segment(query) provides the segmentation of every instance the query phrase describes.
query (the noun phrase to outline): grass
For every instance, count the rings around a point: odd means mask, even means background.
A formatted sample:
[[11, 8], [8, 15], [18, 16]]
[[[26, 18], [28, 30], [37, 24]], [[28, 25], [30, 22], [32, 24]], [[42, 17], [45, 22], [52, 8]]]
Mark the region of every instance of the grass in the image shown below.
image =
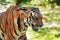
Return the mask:
[[[27, 34], [27, 36], [28, 40], [60, 40], [60, 28], [57, 28], [53, 27], [55, 28], [51, 28], [45, 27], [47, 28], [40, 28], [38, 32], [33, 31], [32, 29], [28, 29]], [[58, 30], [59, 30], [59, 31], [58, 32]]]

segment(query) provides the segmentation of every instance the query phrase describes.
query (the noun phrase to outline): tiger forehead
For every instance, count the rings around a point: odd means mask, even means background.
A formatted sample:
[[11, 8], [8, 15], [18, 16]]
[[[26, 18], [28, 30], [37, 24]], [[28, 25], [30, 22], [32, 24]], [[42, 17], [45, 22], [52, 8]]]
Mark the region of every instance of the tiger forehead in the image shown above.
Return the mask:
[[39, 10], [39, 8], [33, 7], [21, 7], [20, 10], [22, 10], [26, 12], [27, 11], [34, 11], [35, 9], [35, 11]]
[[27, 14], [32, 12], [31, 11], [35, 12], [39, 11], [39, 8], [31, 7], [22, 7], [19, 9], [23, 11]]
[[30, 15], [35, 16], [37, 17], [42, 16], [40, 12], [39, 8], [33, 7], [21, 7], [20, 10], [24, 11], [24, 15], [27, 16], [32, 16]]

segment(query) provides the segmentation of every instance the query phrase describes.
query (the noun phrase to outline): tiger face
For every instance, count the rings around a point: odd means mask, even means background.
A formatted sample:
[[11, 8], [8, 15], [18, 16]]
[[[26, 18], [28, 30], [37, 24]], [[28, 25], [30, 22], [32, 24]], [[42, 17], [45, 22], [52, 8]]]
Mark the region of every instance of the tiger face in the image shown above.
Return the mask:
[[26, 18], [24, 22], [24, 23], [29, 25], [30, 26], [31, 26], [34, 31], [38, 31], [38, 28], [43, 26], [42, 17], [42, 16], [38, 8], [30, 7], [31, 8], [22, 7], [21, 10], [23, 10], [25, 12]]
[[31, 12], [32, 20], [30, 20], [34, 22], [31, 23], [33, 30], [37, 31], [39, 27], [42, 27], [43, 26], [42, 17], [42, 16], [38, 8], [31, 7], [33, 8], [31, 8]]

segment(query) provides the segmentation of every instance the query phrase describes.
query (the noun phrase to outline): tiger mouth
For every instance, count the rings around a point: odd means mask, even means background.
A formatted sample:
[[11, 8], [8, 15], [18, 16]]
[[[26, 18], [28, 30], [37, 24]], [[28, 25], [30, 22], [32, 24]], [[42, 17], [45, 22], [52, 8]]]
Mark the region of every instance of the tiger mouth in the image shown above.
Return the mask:
[[43, 26], [42, 24], [42, 26], [40, 25], [32, 24], [32, 29], [35, 31], [39, 31], [37, 30]]
[[38, 31], [38, 29], [37, 25], [32, 24], [32, 28], [34, 31]]

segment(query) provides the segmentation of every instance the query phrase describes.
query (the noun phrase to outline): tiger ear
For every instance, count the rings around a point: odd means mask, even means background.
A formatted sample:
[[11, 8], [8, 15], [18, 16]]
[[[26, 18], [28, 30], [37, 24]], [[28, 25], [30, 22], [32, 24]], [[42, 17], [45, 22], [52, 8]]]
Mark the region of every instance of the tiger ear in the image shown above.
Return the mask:
[[21, 7], [20, 10], [26, 11], [28, 9], [25, 7]]

